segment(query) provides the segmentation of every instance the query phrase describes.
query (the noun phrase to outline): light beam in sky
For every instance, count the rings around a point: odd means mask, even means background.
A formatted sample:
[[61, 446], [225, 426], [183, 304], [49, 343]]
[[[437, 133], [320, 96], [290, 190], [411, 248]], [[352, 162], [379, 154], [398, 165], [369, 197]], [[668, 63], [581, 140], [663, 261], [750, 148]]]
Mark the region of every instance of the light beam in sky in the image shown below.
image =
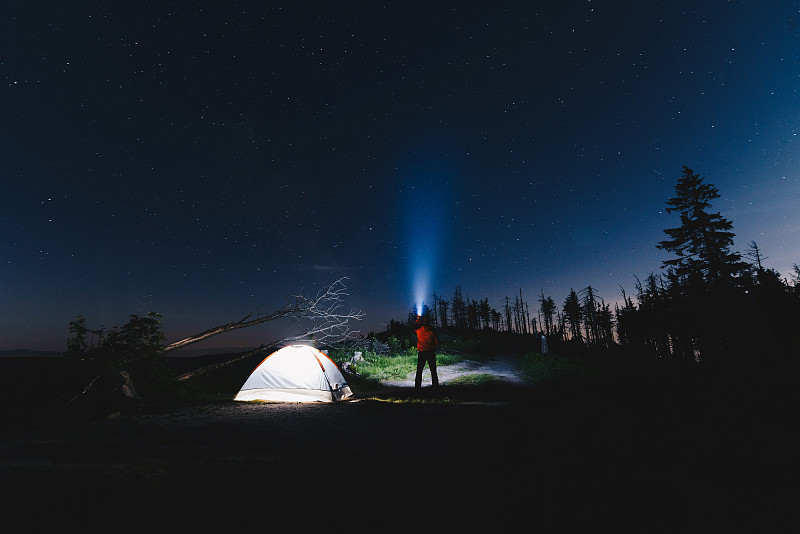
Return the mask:
[[424, 302], [436, 285], [441, 250], [445, 239], [449, 208], [448, 186], [451, 173], [441, 161], [434, 159], [413, 164], [406, 175], [406, 188], [404, 196], [404, 209], [408, 234], [407, 242], [409, 278], [411, 285], [411, 290], [417, 315], [422, 315]]

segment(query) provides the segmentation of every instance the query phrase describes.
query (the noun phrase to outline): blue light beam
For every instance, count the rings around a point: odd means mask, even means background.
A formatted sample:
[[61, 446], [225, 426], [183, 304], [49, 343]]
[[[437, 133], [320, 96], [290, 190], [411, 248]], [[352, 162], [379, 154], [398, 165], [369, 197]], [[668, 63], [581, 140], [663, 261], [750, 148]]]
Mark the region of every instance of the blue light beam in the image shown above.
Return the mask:
[[406, 241], [409, 275], [411, 290], [417, 315], [422, 315], [424, 302], [436, 284], [442, 249], [445, 244], [447, 225], [449, 218], [450, 196], [448, 190], [450, 174], [440, 162], [427, 162], [411, 169], [406, 180], [404, 209], [408, 237]]

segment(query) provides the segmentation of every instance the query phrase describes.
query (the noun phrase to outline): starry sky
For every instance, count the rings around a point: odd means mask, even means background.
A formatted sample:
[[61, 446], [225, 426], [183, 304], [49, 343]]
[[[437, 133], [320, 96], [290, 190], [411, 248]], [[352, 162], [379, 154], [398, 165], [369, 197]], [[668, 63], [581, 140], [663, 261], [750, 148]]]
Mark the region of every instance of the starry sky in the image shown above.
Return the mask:
[[[3, 7], [0, 25], [0, 349], [65, 350], [69, 322], [82, 314], [90, 327], [124, 325], [129, 314], [161, 313], [168, 342], [253, 312], [277, 310], [293, 293], [313, 294], [340, 277], [348, 277], [346, 307], [365, 312], [360, 331], [381, 331], [390, 319], [404, 319], [415, 304], [415, 283], [450, 298], [456, 286], [470, 299], [487, 298], [496, 309], [521, 290], [533, 310], [540, 292], [562, 304], [569, 291], [591, 285], [606, 302], [616, 301], [670, 257], [654, 246], [679, 219], [663, 209], [685, 164], [721, 190], [712, 207], [734, 223], [735, 250], [743, 253], [754, 240], [768, 258], [764, 263], [788, 277], [800, 254], [800, 3], [742, 1], [386, 2], [69, 2], [36, 0]], [[282, 322], [216, 338], [207, 345], [259, 345], [292, 333], [293, 324]]]

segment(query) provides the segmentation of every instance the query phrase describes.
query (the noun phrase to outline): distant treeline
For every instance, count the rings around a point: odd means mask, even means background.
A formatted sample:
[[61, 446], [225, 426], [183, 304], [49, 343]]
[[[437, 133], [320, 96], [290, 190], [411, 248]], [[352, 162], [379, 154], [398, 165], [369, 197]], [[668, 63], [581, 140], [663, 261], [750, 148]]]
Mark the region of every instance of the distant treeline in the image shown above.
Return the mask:
[[[464, 297], [461, 287], [456, 287], [451, 299], [434, 293], [431, 304], [423, 309], [437, 327], [508, 332], [524, 335], [545, 334], [552, 352], [621, 351], [633, 355], [706, 361], [717, 361], [758, 355], [779, 357], [800, 351], [800, 267], [796, 263], [788, 278], [762, 264], [766, 257], [756, 243], [751, 241], [744, 256], [731, 251], [733, 240], [732, 223], [717, 213], [709, 213], [710, 201], [719, 197], [719, 190], [685, 166], [675, 188], [676, 196], [667, 200], [667, 212], [680, 214], [680, 226], [664, 230], [667, 238], [655, 246], [673, 254], [673, 258], [664, 262], [662, 273], [649, 275], [636, 281], [635, 295], [630, 296], [622, 289], [622, 302], [610, 307], [590, 285], [578, 291], [571, 290], [559, 308], [553, 298], [541, 292], [532, 310], [521, 291], [512, 298], [506, 297], [499, 310], [489, 304], [488, 298], [477, 300]], [[412, 310], [405, 321], [389, 320], [388, 332], [405, 331], [413, 325], [416, 313]]]

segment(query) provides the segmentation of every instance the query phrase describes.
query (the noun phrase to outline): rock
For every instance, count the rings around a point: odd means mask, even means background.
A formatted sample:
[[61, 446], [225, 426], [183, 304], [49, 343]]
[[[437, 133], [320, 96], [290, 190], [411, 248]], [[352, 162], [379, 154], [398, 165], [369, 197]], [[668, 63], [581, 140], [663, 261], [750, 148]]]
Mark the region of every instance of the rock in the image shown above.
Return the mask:
[[123, 381], [120, 387], [120, 390], [124, 397], [137, 401], [141, 401], [141, 398], [135, 388], [132, 380], [129, 375], [126, 371], [121, 371], [120, 375]]
[[116, 412], [126, 413], [135, 411], [141, 407], [142, 400], [137, 391], [130, 376], [126, 371], [114, 372], [107, 370], [93, 378], [74, 396], [64, 406], [66, 418], [73, 421], [83, 421], [107, 416]]
[[341, 370], [346, 373], [352, 375], [359, 376], [359, 374], [356, 369], [351, 366], [351, 362], [349, 361], [344, 361], [341, 366]]

